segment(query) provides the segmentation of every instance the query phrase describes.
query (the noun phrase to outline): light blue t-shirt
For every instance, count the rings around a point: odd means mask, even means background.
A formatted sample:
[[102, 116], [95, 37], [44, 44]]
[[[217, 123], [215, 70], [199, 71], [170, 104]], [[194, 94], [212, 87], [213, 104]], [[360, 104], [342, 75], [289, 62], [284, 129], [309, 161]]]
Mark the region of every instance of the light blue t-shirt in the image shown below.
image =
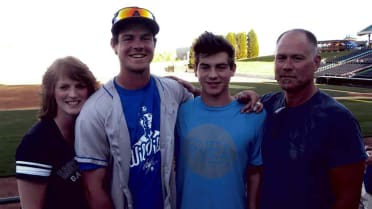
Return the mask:
[[177, 195], [177, 208], [186, 209], [193, 209], [197, 208], [210, 209], [224, 209], [228, 208], [241, 209], [245, 209], [247, 201], [246, 197], [246, 172], [249, 165], [258, 166], [262, 164], [261, 152], [262, 132], [266, 112], [248, 114], [239, 112], [243, 106], [236, 101], [234, 101], [223, 107], [211, 107], [207, 106], [202, 102], [200, 96], [181, 105], [179, 111], [176, 129]]

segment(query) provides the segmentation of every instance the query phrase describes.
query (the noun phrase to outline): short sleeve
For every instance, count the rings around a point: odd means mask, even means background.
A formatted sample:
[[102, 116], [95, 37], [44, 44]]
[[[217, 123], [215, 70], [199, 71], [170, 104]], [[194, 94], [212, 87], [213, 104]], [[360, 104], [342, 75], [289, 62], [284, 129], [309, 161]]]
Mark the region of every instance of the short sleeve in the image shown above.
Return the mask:
[[250, 164], [255, 166], [259, 166], [263, 164], [262, 155], [262, 150], [261, 152], [263, 136], [265, 120], [266, 118], [266, 114], [267, 114], [265, 110], [262, 111], [262, 112], [256, 115], [255, 124], [256, 128], [255, 129], [255, 137], [251, 144], [249, 149], [248, 152], [250, 155]]
[[21, 179], [29, 180], [31, 181], [46, 182], [51, 174], [53, 168], [51, 160], [53, 158], [49, 151], [50, 146], [47, 144], [45, 142], [40, 134], [26, 134], [23, 138], [21, 142], [18, 146], [16, 152], [16, 178]]
[[92, 103], [88, 106], [84, 106], [82, 110], [77, 119], [75, 126], [75, 150], [76, 156], [75, 158], [79, 165], [86, 165], [93, 164], [88, 168], [96, 168], [104, 166], [108, 166], [109, 156], [109, 146], [105, 132], [104, 123], [98, 112], [92, 109]]
[[330, 118], [333, 120], [329, 121], [330, 125], [329, 133], [329, 139], [330, 143], [328, 145], [329, 150], [328, 154], [330, 166], [335, 167], [358, 162], [363, 161], [367, 158], [366, 154], [364, 150], [363, 141], [359, 124], [357, 120], [350, 113], [346, 111], [339, 111], [335, 112], [331, 112]]

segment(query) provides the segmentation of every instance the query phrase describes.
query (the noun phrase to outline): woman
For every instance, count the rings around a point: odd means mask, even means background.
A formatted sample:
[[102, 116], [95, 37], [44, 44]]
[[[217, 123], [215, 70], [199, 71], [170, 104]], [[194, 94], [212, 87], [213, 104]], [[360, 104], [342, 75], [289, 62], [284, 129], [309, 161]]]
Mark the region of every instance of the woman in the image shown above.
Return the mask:
[[18, 147], [16, 153], [16, 176], [22, 209], [85, 209], [87, 206], [84, 195], [77, 163], [74, 159], [75, 154], [74, 149], [74, 127], [76, 118], [85, 102], [92, 93], [98, 88], [98, 84], [95, 78], [87, 66], [78, 59], [74, 57], [69, 56], [55, 60], [47, 70], [43, 77], [42, 84], [42, 102], [39, 117], [39, 121], [26, 133]]

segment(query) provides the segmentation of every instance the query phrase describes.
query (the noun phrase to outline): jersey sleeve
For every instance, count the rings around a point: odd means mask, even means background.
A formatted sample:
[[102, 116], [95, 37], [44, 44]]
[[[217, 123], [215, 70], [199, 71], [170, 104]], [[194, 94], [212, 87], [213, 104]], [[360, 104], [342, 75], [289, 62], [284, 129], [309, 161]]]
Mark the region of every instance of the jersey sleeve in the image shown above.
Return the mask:
[[190, 92], [182, 85], [176, 81], [172, 79], [168, 78], [166, 78], [166, 84], [171, 91], [174, 97], [179, 103], [183, 103], [189, 100], [194, 98], [193, 94]]
[[105, 132], [104, 119], [97, 110], [93, 109], [92, 103], [87, 106], [83, 108], [77, 119], [75, 126], [75, 148], [76, 156], [75, 158], [78, 163], [81, 170], [89, 170], [101, 167], [108, 166], [109, 161], [110, 157], [109, 144]]
[[39, 137], [44, 137], [39, 134], [26, 134], [17, 148], [16, 153], [16, 178], [26, 180], [42, 182], [46, 182], [51, 174], [53, 168], [51, 160], [52, 158], [48, 144], [43, 143], [43, 140]]

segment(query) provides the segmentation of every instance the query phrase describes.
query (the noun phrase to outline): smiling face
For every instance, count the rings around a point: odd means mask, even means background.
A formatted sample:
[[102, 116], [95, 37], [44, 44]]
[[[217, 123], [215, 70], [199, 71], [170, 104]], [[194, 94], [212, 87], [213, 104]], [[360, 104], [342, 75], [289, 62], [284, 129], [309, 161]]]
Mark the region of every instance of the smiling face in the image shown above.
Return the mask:
[[313, 81], [315, 72], [320, 64], [320, 57], [316, 49], [308, 40], [306, 36], [303, 32], [296, 31], [292, 31], [284, 34], [280, 39], [277, 44], [275, 59], [275, 78], [282, 89], [288, 93], [297, 93], [312, 89], [315, 85]]
[[150, 64], [153, 59], [156, 39], [149, 28], [142, 24], [137, 23], [135, 24], [128, 24], [125, 29], [121, 30], [118, 36], [117, 42], [112, 42], [112, 47], [115, 52], [118, 56], [120, 61], [121, 70], [126, 72], [135, 73], [139, 74], [145, 72], [149, 72]]
[[85, 102], [88, 98], [88, 89], [83, 82], [76, 81], [66, 77], [63, 77], [57, 80], [54, 91], [54, 96], [56, 101], [57, 107], [57, 113], [56, 117], [75, 117], [79, 114], [82, 107]]
[[203, 101], [207, 99], [214, 99], [221, 98], [226, 99], [230, 97], [229, 90], [229, 86], [230, 78], [234, 75], [235, 71], [235, 65], [232, 67], [230, 67], [228, 56], [226, 52], [221, 52], [206, 56], [200, 56], [198, 64], [196, 67], [196, 74], [202, 88], [202, 95]]

